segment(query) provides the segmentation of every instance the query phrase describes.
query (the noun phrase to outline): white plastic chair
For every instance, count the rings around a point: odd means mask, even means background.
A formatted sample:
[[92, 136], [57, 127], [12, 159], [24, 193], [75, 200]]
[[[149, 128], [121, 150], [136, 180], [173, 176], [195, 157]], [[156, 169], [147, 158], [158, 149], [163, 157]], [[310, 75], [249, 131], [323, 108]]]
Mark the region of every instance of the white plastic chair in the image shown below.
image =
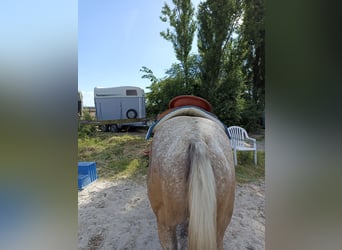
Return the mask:
[[232, 127], [228, 127], [228, 132], [230, 136], [230, 140], [231, 146], [234, 152], [234, 159], [235, 167], [237, 164], [237, 151], [254, 151], [254, 162], [256, 166], [257, 164], [257, 156], [256, 139], [249, 137], [246, 130], [244, 128], [237, 126], [230, 126]]

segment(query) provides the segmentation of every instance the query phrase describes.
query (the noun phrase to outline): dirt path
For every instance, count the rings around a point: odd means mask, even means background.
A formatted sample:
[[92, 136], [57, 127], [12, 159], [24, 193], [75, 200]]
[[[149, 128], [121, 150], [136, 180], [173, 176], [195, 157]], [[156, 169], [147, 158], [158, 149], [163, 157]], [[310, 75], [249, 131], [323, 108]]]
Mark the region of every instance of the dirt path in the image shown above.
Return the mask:
[[[78, 193], [79, 212], [78, 216], [79, 231], [78, 235], [79, 241], [79, 249], [129, 249], [150, 250], [161, 249], [157, 232], [156, 220], [149, 203], [146, 192], [146, 186], [145, 182], [119, 181], [115, 183], [101, 180], [96, 181]], [[226, 232], [224, 240], [224, 249], [240, 249], [257, 250], [264, 249], [265, 227], [265, 183], [263, 181], [257, 183], [237, 185], [235, 205], [232, 220]]]

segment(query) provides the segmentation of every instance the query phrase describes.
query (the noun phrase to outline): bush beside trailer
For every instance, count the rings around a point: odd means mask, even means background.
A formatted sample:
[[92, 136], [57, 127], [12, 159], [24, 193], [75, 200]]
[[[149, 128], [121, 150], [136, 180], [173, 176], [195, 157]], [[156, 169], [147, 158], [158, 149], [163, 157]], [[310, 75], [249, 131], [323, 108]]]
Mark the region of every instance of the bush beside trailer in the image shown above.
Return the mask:
[[116, 132], [124, 126], [146, 126], [146, 116], [145, 95], [144, 90], [138, 87], [130, 86], [123, 86], [119, 87], [94, 87], [94, 100], [96, 113], [96, 117], [97, 121], [100, 121], [102, 125], [100, 127], [102, 131], [109, 131]]

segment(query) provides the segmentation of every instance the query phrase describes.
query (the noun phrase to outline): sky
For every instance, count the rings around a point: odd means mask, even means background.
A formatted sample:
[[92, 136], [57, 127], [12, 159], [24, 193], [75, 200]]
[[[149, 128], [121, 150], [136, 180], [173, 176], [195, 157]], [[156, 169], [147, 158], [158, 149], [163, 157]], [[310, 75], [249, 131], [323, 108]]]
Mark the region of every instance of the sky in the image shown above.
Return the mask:
[[[177, 62], [171, 42], [167, 41], [160, 36], [160, 32], [165, 30], [170, 26], [159, 19], [164, 1], [148, 0], [129, 0], [125, 1], [103, 0], [99, 1], [93, 0], [78, 0], [78, 90], [82, 92], [84, 106], [94, 106], [94, 97], [93, 92], [95, 87], [137, 86], [148, 92], [146, 87], [150, 85], [150, 80], [141, 78], [144, 73], [139, 70], [144, 66], [149, 67], [157, 78], [161, 78], [165, 76], [165, 72], [172, 64]], [[201, 0], [192, 1], [195, 8]], [[167, 0], [168, 5], [173, 6], [171, 0]], [[192, 53], [197, 51], [196, 46], [193, 46]]]

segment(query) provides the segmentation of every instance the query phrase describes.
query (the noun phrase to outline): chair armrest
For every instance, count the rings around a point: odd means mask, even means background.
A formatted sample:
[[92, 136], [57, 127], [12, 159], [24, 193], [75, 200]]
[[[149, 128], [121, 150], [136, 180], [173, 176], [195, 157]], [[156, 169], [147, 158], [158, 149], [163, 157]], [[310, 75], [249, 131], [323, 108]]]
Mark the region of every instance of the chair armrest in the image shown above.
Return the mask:
[[255, 148], [256, 148], [256, 139], [254, 138], [252, 138], [248, 136], [247, 135], [245, 139], [252, 141]]
[[248, 136], [246, 136], [246, 139], [250, 140], [254, 142], [256, 142], [256, 139], [254, 138], [252, 138]]

